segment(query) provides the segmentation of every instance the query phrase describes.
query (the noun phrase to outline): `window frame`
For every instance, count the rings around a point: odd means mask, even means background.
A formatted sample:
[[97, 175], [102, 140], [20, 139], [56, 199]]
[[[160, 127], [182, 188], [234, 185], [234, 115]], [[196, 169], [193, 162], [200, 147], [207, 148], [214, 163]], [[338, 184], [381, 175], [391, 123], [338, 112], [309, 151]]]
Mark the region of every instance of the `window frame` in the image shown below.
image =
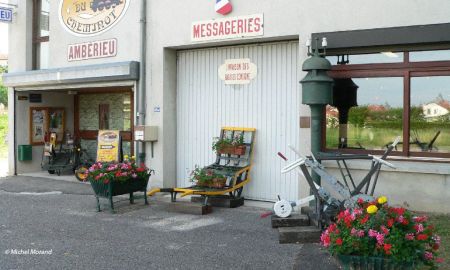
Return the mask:
[[42, 0], [33, 0], [33, 4], [32, 37], [32, 70], [36, 70], [41, 69], [41, 62], [39, 49], [41, 44], [47, 42], [49, 42], [49, 35], [45, 36], [41, 36], [40, 31], [40, 16], [42, 9]]
[[[403, 52], [403, 62], [392, 63], [357, 64], [337, 65], [333, 65], [331, 70], [327, 73], [333, 78], [365, 78], [388, 77], [403, 77], [403, 134], [403, 138], [408, 138], [407, 140], [403, 139], [403, 147], [402, 151], [393, 151], [392, 156], [409, 157], [442, 158], [450, 158], [450, 153], [442, 153], [424, 152], [410, 151], [410, 145], [409, 141], [410, 135], [410, 107], [411, 85], [411, 77], [441, 76], [450, 76], [450, 61], [409, 62], [409, 52], [414, 50], [392, 50], [396, 52]], [[383, 154], [383, 150], [338, 149], [344, 153], [363, 154]], [[326, 124], [324, 120], [322, 128], [322, 151], [329, 152], [335, 151], [337, 149], [327, 148], [326, 141]], [[342, 55], [342, 51], [339, 53], [328, 52], [326, 56], [333, 56]], [[434, 50], [431, 48], [419, 48], [416, 50]], [[385, 50], [376, 50], [371, 53], [381, 52]], [[439, 48], [446, 49], [450, 47]], [[325, 109], [323, 114], [326, 114]]]

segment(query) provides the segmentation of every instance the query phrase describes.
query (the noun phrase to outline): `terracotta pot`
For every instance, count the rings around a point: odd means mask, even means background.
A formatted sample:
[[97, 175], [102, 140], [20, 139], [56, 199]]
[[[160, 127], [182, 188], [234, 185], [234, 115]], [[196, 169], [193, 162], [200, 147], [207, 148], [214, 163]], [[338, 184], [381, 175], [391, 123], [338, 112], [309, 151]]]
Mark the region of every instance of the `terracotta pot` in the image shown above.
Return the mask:
[[220, 149], [218, 151], [219, 154], [223, 154], [240, 155], [245, 155], [246, 147], [245, 145], [235, 146], [229, 145], [231, 146], [227, 146], [223, 147]]
[[216, 188], [221, 189], [225, 187], [226, 181], [227, 179], [224, 177], [218, 177], [213, 179], [211, 184], [210, 185], [211, 188]]

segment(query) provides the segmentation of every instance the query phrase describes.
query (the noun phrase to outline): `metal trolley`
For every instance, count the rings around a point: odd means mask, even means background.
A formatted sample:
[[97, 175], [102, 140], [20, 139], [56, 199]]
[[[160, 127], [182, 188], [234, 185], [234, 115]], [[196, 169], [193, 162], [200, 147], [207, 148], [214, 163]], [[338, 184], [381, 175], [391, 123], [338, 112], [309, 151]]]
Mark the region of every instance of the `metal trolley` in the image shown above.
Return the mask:
[[236, 127], [221, 127], [220, 139], [233, 137], [237, 135], [243, 136], [246, 148], [244, 155], [226, 154], [217, 153], [215, 162], [205, 167], [206, 169], [210, 169], [219, 174], [226, 176], [228, 180], [224, 188], [216, 188], [202, 187], [194, 185], [189, 187], [176, 188], [155, 188], [148, 192], [148, 195], [151, 196], [159, 192], [167, 192], [171, 193], [171, 201], [175, 203], [178, 192], [181, 193], [181, 197], [192, 195], [200, 195], [204, 199], [203, 201], [204, 205], [207, 205], [209, 197], [218, 196], [225, 196], [229, 198], [241, 198], [243, 188], [250, 180], [250, 173], [252, 166], [252, 157], [254, 149], [254, 145], [256, 129], [254, 128]]

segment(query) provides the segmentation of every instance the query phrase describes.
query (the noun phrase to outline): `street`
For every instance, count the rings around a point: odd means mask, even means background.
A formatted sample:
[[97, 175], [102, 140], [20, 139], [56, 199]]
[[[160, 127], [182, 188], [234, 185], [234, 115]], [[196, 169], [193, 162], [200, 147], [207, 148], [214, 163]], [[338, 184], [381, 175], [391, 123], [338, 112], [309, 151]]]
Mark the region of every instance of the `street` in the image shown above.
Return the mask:
[[165, 210], [168, 204], [160, 199], [150, 198], [149, 205], [145, 207], [142, 199], [136, 200], [136, 204], [130, 206], [126, 200], [116, 203], [117, 214], [111, 214], [108, 209], [96, 213], [95, 198], [89, 184], [18, 176], [7, 178], [0, 178], [0, 269], [292, 269], [301, 245], [279, 245], [277, 231], [270, 227], [270, 218], [260, 220], [259, 216], [265, 209], [245, 206], [235, 209], [214, 208], [213, 213], [205, 216], [196, 216], [169, 212]]

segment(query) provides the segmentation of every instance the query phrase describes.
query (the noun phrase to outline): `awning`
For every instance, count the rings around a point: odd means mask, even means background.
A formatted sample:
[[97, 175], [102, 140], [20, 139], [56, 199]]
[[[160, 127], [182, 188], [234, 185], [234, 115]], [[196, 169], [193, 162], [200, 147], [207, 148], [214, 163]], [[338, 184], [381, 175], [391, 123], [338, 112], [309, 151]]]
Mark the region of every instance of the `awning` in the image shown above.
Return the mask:
[[20, 72], [7, 73], [3, 75], [3, 84], [8, 87], [14, 87], [17, 91], [32, 90], [67, 89], [73, 88], [119, 86], [123, 86], [134, 85], [139, 78], [139, 62], [132, 61], [122, 62], [70, 67]]

